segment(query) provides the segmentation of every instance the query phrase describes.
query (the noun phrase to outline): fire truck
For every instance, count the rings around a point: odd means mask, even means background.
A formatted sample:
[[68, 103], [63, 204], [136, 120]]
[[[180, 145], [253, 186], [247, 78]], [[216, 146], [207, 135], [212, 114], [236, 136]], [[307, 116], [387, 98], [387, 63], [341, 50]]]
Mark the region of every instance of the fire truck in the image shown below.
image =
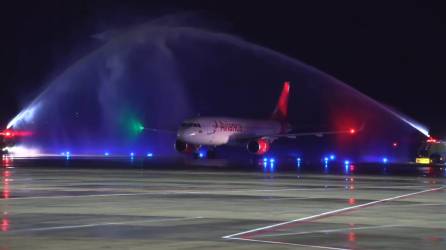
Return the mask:
[[422, 143], [417, 152], [416, 163], [419, 164], [445, 164], [446, 162], [446, 141], [438, 140], [433, 138], [429, 138], [429, 139]]

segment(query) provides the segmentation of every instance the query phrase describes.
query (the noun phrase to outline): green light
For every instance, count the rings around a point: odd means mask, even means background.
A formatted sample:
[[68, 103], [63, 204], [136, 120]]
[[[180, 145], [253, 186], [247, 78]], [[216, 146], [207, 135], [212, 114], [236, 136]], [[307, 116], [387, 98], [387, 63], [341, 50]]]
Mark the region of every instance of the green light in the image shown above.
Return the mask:
[[128, 122], [129, 126], [129, 129], [132, 135], [139, 135], [144, 129], [144, 127], [140, 121], [135, 118], [130, 118]]
[[138, 117], [140, 116], [138, 115], [137, 115], [133, 112], [127, 112], [123, 112], [121, 116], [121, 125], [123, 129], [123, 133], [124, 131], [129, 137], [129, 139], [133, 138], [135, 139], [143, 132], [145, 128], [142, 122]]

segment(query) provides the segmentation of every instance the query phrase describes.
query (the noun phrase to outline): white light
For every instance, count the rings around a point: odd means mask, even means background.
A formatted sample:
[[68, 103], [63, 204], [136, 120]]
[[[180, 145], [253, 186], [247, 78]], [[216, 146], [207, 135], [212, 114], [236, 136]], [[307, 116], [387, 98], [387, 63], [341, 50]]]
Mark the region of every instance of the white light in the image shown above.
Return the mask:
[[16, 157], [35, 157], [39, 155], [40, 153], [38, 149], [36, 148], [31, 148], [19, 145], [11, 147], [6, 147], [4, 148], [5, 152], [7, 150], [9, 154], [10, 154]]

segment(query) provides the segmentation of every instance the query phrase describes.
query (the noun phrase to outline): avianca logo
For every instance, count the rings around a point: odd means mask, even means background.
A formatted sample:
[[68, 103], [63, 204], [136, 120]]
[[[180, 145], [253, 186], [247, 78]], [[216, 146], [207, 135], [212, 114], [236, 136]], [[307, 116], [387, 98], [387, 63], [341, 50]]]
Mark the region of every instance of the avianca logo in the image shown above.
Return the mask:
[[225, 132], [242, 132], [242, 127], [241, 125], [237, 123], [233, 123], [227, 122], [218, 121], [218, 125], [216, 121], [215, 126], [218, 126], [219, 130]]

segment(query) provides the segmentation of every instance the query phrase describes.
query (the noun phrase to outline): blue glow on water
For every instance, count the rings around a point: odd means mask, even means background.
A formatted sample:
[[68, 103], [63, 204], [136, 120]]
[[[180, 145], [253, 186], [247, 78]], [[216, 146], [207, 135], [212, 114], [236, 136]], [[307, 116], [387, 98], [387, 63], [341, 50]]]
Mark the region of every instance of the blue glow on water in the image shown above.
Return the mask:
[[273, 160], [271, 163], [270, 161], [270, 171], [273, 172], [274, 172], [275, 168], [275, 164]]

